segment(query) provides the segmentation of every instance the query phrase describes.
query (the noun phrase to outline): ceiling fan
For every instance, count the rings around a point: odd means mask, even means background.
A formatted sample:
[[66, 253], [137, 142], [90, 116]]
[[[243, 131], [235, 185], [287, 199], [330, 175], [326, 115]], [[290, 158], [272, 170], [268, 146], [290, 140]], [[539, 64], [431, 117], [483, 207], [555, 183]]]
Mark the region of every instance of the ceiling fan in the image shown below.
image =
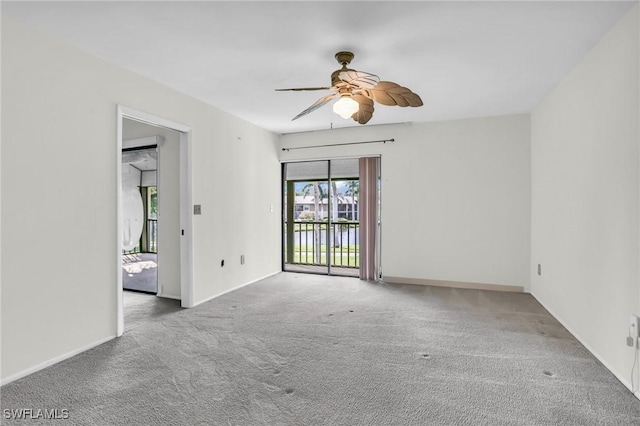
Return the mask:
[[418, 107], [423, 105], [421, 98], [409, 89], [389, 81], [380, 81], [379, 77], [373, 74], [348, 68], [347, 67], [355, 56], [350, 52], [342, 51], [335, 54], [336, 59], [343, 67], [333, 72], [331, 76], [331, 87], [316, 87], [281, 89], [275, 91], [297, 91], [332, 90], [332, 93], [319, 99], [312, 105], [294, 117], [292, 121], [312, 112], [338, 97], [338, 101], [333, 105], [333, 111], [345, 119], [351, 118], [361, 124], [367, 123], [372, 117], [374, 110], [374, 101], [384, 105], [406, 107]]

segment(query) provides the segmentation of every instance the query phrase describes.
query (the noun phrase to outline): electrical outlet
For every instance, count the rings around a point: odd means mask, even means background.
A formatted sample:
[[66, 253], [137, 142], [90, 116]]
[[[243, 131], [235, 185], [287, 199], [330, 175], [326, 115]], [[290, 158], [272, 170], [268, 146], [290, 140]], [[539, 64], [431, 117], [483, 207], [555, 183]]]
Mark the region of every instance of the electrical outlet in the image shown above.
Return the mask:
[[240, 257], [240, 264], [243, 265], [244, 265], [245, 261], [245, 257], [246, 256], [242, 255]]

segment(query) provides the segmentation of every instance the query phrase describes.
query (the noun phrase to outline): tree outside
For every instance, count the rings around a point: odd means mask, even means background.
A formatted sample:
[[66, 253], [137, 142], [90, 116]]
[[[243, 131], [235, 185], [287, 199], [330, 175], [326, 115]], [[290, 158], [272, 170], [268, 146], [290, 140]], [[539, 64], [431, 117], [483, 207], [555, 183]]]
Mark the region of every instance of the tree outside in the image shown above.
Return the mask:
[[[313, 222], [313, 238], [306, 239], [312, 245], [302, 247], [300, 252], [295, 254], [297, 262], [302, 262], [310, 254], [315, 264], [326, 264], [327, 239], [330, 233], [333, 249], [342, 247], [346, 252], [339, 251], [332, 254], [332, 266], [357, 266], [357, 243], [342, 246], [343, 233], [357, 230], [357, 225], [349, 222], [357, 220], [357, 207], [359, 191], [359, 182], [356, 178], [351, 180], [331, 180], [331, 191], [327, 181], [296, 182], [296, 196], [313, 197], [313, 210], [300, 211], [297, 218], [298, 221]], [[331, 192], [331, 211], [324, 211], [324, 201], [329, 198], [329, 192]], [[327, 224], [321, 223], [330, 216], [334, 228], [330, 229]], [[307, 233], [308, 225], [304, 225], [304, 230], [296, 225], [297, 232]], [[323, 241], [323, 232], [325, 232], [325, 241]], [[344, 206], [341, 210], [340, 205]]]

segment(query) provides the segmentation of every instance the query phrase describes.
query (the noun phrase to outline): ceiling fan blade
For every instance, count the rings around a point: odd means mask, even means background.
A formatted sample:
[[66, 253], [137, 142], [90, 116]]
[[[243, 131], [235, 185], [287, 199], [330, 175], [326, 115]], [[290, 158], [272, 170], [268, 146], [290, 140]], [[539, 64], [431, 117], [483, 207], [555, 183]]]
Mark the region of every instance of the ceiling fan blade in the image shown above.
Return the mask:
[[295, 116], [292, 120], [293, 121], [303, 116], [312, 112], [321, 107], [327, 103], [336, 96], [339, 94], [337, 93], [333, 93], [331, 94], [323, 97], [319, 99], [313, 104], [309, 107]]
[[374, 88], [366, 90], [368, 97], [383, 105], [407, 107], [418, 107], [424, 105], [420, 97], [409, 89], [389, 81], [380, 81]]
[[311, 91], [324, 90], [328, 90], [333, 89], [330, 87], [309, 87], [305, 88], [295, 88], [279, 89], [275, 89], [275, 91]]
[[359, 104], [359, 110], [351, 116], [356, 121], [360, 124], [366, 124], [372, 117], [374, 110], [374, 104], [373, 100], [361, 94], [356, 94], [352, 96]]
[[379, 77], [375, 75], [366, 72], [351, 70], [347, 70], [339, 73], [338, 78], [345, 82], [363, 89], [369, 89], [374, 88], [379, 81]]

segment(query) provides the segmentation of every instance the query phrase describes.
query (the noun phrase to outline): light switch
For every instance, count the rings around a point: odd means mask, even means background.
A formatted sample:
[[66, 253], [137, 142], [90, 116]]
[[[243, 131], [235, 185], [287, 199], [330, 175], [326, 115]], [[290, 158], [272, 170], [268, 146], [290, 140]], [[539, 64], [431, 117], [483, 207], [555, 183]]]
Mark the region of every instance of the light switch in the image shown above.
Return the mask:
[[194, 215], [201, 215], [201, 205], [197, 204], [198, 205], [194, 205]]

